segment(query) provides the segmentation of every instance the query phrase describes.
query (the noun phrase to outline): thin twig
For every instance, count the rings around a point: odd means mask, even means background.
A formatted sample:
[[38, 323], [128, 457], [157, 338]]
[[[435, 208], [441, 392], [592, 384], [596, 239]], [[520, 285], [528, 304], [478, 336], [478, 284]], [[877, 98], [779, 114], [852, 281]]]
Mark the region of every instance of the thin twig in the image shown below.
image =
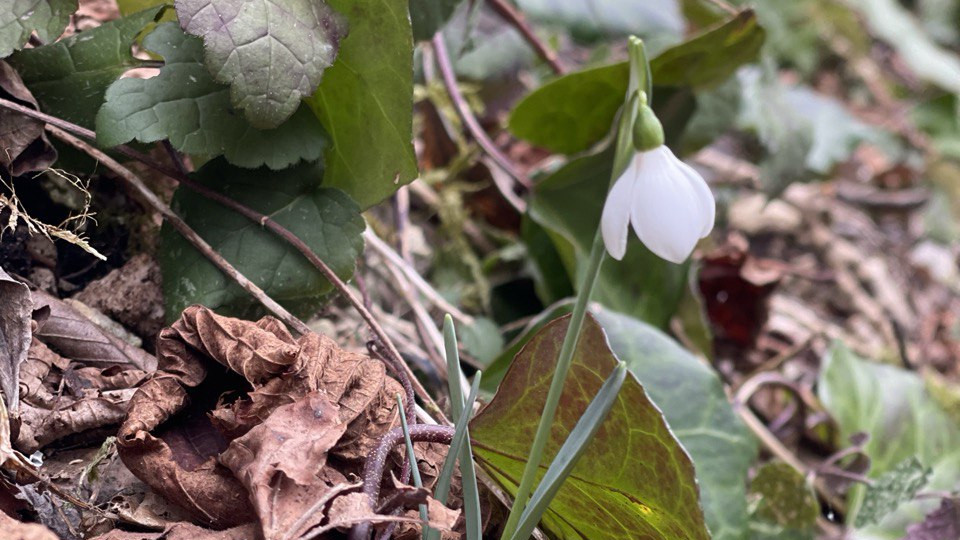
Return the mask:
[[[441, 72], [443, 83], [461, 120], [473, 137], [485, 152], [490, 155], [494, 162], [521, 185], [528, 188], [532, 185], [529, 179], [518, 171], [514, 165], [497, 147], [480, 125], [459, 89], [453, 68], [442, 34], [438, 33], [433, 37], [432, 42], [437, 64]], [[512, 203], [512, 198], [507, 200]]]
[[48, 125], [47, 130], [54, 136], [94, 158], [119, 177], [133, 192], [143, 204], [157, 212], [192, 245], [206, 257], [219, 269], [238, 284], [286, 324], [301, 334], [310, 332], [306, 325], [271, 298], [260, 288], [247, 278], [217, 252], [148, 188], [139, 177], [116, 161], [108, 155], [53, 125]]
[[551, 49], [541, 40], [536, 35], [533, 29], [520, 11], [505, 0], [487, 0], [487, 2], [494, 11], [516, 28], [527, 42], [535, 51], [551, 68], [556, 75], [562, 75], [566, 73], [566, 69], [559, 60], [555, 51]]
[[448, 301], [426, 281], [422, 278], [413, 266], [402, 258], [396, 251], [380, 238], [376, 234], [371, 227], [367, 227], [363, 234], [366, 243], [389, 265], [396, 266], [407, 278], [414, 287], [432, 304], [438, 309], [451, 315], [457, 322], [467, 325], [473, 324], [474, 318], [460, 310]]

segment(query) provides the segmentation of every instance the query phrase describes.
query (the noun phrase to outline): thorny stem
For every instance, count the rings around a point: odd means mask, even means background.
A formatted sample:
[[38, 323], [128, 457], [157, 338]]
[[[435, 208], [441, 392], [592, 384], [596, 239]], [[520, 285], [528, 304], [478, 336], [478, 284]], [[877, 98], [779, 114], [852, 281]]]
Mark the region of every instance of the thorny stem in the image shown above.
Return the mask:
[[508, 22], [512, 24], [535, 51], [551, 68], [556, 75], [562, 75], [566, 73], [566, 69], [559, 60], [555, 51], [546, 46], [544, 42], [538, 38], [530, 25], [520, 11], [505, 0], [486, 0], [490, 7]]
[[[366, 496], [370, 511], [375, 511], [380, 493], [380, 488], [388, 457], [393, 448], [405, 439], [402, 428], [393, 428], [382, 437], [377, 447], [365, 462], [363, 476], [363, 492]], [[411, 440], [415, 442], [428, 442], [444, 444], [451, 444], [455, 431], [453, 427], [436, 425], [419, 424], [409, 426], [409, 435]], [[366, 522], [355, 525], [350, 531], [349, 540], [368, 540], [371, 528], [371, 523]]]
[[514, 501], [501, 538], [511, 538], [515, 531], [534, 485], [542, 459], [545, 446], [549, 438], [555, 415], [581, 331], [591, 295], [606, 253], [600, 227], [598, 225], [593, 241], [591, 250], [578, 292], [577, 297], [562, 345], [541, 416]]
[[[413, 375], [389, 337], [370, 312], [342, 280], [306, 244], [290, 231], [267, 216], [248, 207], [224, 195], [194, 181], [188, 176], [157, 162], [148, 156], [126, 145], [120, 145], [113, 148], [116, 152], [141, 162], [205, 197], [233, 210], [266, 228], [294, 247], [329, 280], [352, 305], [393, 357], [397, 359], [407, 372], [413, 382], [417, 394], [431, 413], [443, 419], [442, 412], [435, 402]], [[95, 140], [96, 136], [94, 131], [29, 108], [0, 97], [0, 107], [15, 111], [88, 139]]]

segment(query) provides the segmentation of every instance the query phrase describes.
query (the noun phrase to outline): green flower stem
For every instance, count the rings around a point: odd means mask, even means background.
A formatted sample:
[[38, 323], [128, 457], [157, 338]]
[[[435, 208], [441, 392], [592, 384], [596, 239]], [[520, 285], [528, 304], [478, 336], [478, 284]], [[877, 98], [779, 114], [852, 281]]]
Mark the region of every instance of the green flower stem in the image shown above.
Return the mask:
[[[581, 331], [591, 295], [606, 253], [600, 226], [598, 224], [573, 310], [561, 348], [556, 367], [529, 455], [501, 539], [511, 539], [515, 533], [535, 483], [555, 415]], [[640, 104], [640, 91], [645, 92], [648, 101], [652, 95], [652, 84], [649, 65], [643, 42], [632, 35], [628, 41], [628, 50], [630, 58], [630, 77], [625, 102], [618, 125], [611, 186], [626, 168], [633, 154], [633, 128]]]
[[501, 538], [512, 538], [535, 482], [542, 459], [544, 448], [548, 440], [564, 385], [581, 332], [591, 294], [597, 279], [606, 252], [599, 226], [593, 240], [591, 250], [573, 310], [561, 348], [557, 364], [547, 396], [543, 411], [510, 513]]

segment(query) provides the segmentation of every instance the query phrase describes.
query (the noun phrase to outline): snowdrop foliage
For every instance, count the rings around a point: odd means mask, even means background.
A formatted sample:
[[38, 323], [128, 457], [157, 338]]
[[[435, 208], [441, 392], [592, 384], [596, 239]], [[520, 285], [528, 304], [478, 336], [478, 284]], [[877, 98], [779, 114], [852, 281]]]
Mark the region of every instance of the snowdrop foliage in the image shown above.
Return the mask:
[[661, 144], [649, 150], [636, 152], [623, 174], [617, 179], [607, 197], [601, 220], [602, 235], [607, 251], [614, 259], [621, 260], [626, 250], [629, 227], [631, 223], [638, 237], [653, 253], [666, 260], [679, 264], [688, 258], [699, 239], [707, 236], [713, 228], [715, 216], [715, 203], [712, 193], [703, 178], [694, 169], [677, 158], [670, 149]]

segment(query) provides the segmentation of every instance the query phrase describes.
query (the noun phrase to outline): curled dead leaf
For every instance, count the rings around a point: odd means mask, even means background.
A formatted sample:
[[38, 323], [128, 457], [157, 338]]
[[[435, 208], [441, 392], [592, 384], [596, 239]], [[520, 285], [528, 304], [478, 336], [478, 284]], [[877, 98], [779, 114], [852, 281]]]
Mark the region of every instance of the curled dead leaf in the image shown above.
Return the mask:
[[[361, 461], [375, 447], [380, 437], [398, 422], [398, 409], [393, 397], [403, 386], [388, 376], [381, 361], [343, 350], [327, 337], [309, 333], [295, 340], [279, 321], [269, 316], [254, 322], [220, 316], [200, 305], [186, 308], [177, 322], [160, 332], [157, 342], [158, 370], [154, 377], [142, 385], [132, 399], [126, 419], [118, 435], [119, 452], [125, 464], [144, 482], [189, 512], [192, 517], [212, 527], [223, 528], [259, 518], [266, 539], [317, 526], [326, 515], [316, 503], [348, 483], [346, 475], [359, 473]], [[237, 375], [206, 377], [224, 366]], [[196, 444], [199, 436], [219, 440], [219, 444]], [[183, 414], [193, 419], [194, 429], [184, 428]], [[337, 458], [337, 468], [325, 467], [328, 457]], [[177, 423], [167, 422], [177, 414]], [[176, 441], [190, 440], [190, 446]]]

